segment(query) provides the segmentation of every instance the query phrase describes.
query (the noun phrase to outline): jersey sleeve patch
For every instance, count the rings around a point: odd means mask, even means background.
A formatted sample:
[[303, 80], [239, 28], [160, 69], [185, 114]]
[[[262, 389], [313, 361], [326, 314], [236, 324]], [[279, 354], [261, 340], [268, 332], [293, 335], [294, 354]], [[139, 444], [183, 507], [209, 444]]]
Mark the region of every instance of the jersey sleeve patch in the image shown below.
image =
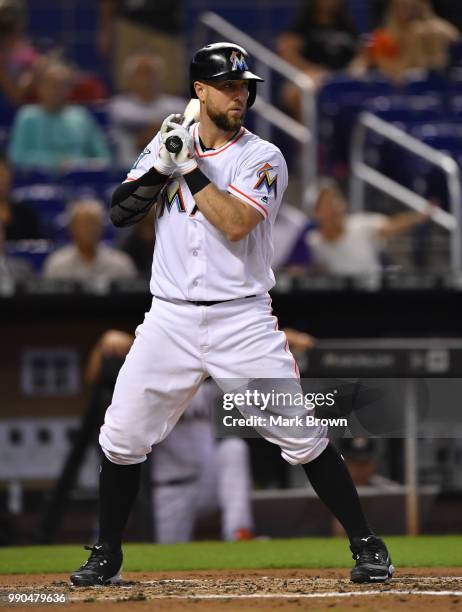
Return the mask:
[[282, 197], [287, 186], [287, 169], [285, 161], [279, 150], [265, 146], [258, 146], [244, 158], [230, 184], [227, 190], [233, 195], [241, 199], [261, 212], [265, 219], [269, 217], [274, 218], [280, 205]]
[[278, 174], [273, 166], [266, 161], [256, 172], [257, 180], [253, 188], [255, 190], [260, 190], [269, 194], [273, 190], [276, 198], [277, 196], [277, 186]]

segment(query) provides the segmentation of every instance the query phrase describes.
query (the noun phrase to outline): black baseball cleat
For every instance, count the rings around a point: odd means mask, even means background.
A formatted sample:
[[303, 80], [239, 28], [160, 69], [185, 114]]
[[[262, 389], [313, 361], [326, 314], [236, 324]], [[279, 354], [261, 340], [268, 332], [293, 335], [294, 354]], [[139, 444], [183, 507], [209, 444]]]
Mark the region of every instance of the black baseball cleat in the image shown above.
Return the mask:
[[123, 555], [121, 549], [114, 551], [106, 544], [98, 544], [93, 546], [85, 546], [84, 548], [91, 551], [89, 558], [83, 565], [70, 576], [70, 580], [74, 586], [98, 586], [118, 583], [121, 579], [120, 573], [122, 566]]
[[387, 582], [392, 576], [394, 569], [387, 548], [382, 540], [374, 535], [362, 538], [353, 538], [350, 549], [353, 554], [353, 559], [357, 562], [351, 572], [351, 581], [357, 583], [374, 583]]

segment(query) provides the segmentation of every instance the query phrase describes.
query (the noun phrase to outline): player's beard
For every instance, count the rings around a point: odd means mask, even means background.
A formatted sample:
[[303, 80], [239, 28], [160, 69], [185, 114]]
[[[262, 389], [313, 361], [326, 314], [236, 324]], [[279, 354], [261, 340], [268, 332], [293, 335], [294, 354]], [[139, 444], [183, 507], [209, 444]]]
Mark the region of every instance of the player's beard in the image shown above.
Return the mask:
[[207, 112], [208, 116], [219, 129], [228, 132], [236, 131], [243, 125], [245, 118], [246, 110], [243, 111], [242, 115], [238, 116], [231, 116], [226, 113], [216, 111], [212, 108], [208, 107]]

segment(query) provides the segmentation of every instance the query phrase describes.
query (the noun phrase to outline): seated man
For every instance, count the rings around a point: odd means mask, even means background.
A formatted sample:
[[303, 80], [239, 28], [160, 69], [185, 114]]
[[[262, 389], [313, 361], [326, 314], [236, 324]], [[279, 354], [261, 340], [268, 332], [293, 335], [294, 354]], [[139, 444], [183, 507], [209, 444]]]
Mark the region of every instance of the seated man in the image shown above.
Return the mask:
[[117, 162], [120, 167], [126, 169], [131, 167], [140, 150], [144, 149], [158, 130], [166, 114], [171, 113], [182, 113], [186, 103], [183, 98], [164, 94], [161, 87], [161, 78], [164, 66], [160, 58], [154, 55], [138, 54], [128, 58], [124, 63], [125, 91], [112, 99], [109, 105], [111, 121], [115, 143], [117, 148]]
[[106, 246], [102, 243], [103, 225], [104, 214], [102, 205], [96, 200], [89, 199], [76, 202], [70, 206], [69, 221], [69, 229], [72, 239], [72, 244], [58, 249], [46, 259], [43, 273], [45, 278], [76, 280], [85, 281], [103, 278], [109, 280], [136, 277], [136, 269], [129, 256], [115, 249]]

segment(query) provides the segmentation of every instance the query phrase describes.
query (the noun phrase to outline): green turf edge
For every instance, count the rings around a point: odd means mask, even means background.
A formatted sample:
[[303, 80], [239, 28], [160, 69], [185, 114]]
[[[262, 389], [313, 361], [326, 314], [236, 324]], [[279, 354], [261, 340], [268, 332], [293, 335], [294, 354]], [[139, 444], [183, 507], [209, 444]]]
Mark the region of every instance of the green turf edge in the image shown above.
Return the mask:
[[[330, 568], [348, 567], [353, 565], [346, 538], [310, 538], [306, 539], [255, 541], [234, 543], [218, 542], [199, 542], [171, 545], [139, 544], [126, 544], [125, 549], [124, 571], [162, 571], [247, 569]], [[462, 536], [427, 536], [411, 537], [391, 536], [386, 538], [394, 564], [400, 567], [462, 567]], [[0, 574], [37, 573], [67, 573], [77, 568], [86, 558], [87, 552], [79, 546], [51, 546], [13, 547], [0, 548]]]

